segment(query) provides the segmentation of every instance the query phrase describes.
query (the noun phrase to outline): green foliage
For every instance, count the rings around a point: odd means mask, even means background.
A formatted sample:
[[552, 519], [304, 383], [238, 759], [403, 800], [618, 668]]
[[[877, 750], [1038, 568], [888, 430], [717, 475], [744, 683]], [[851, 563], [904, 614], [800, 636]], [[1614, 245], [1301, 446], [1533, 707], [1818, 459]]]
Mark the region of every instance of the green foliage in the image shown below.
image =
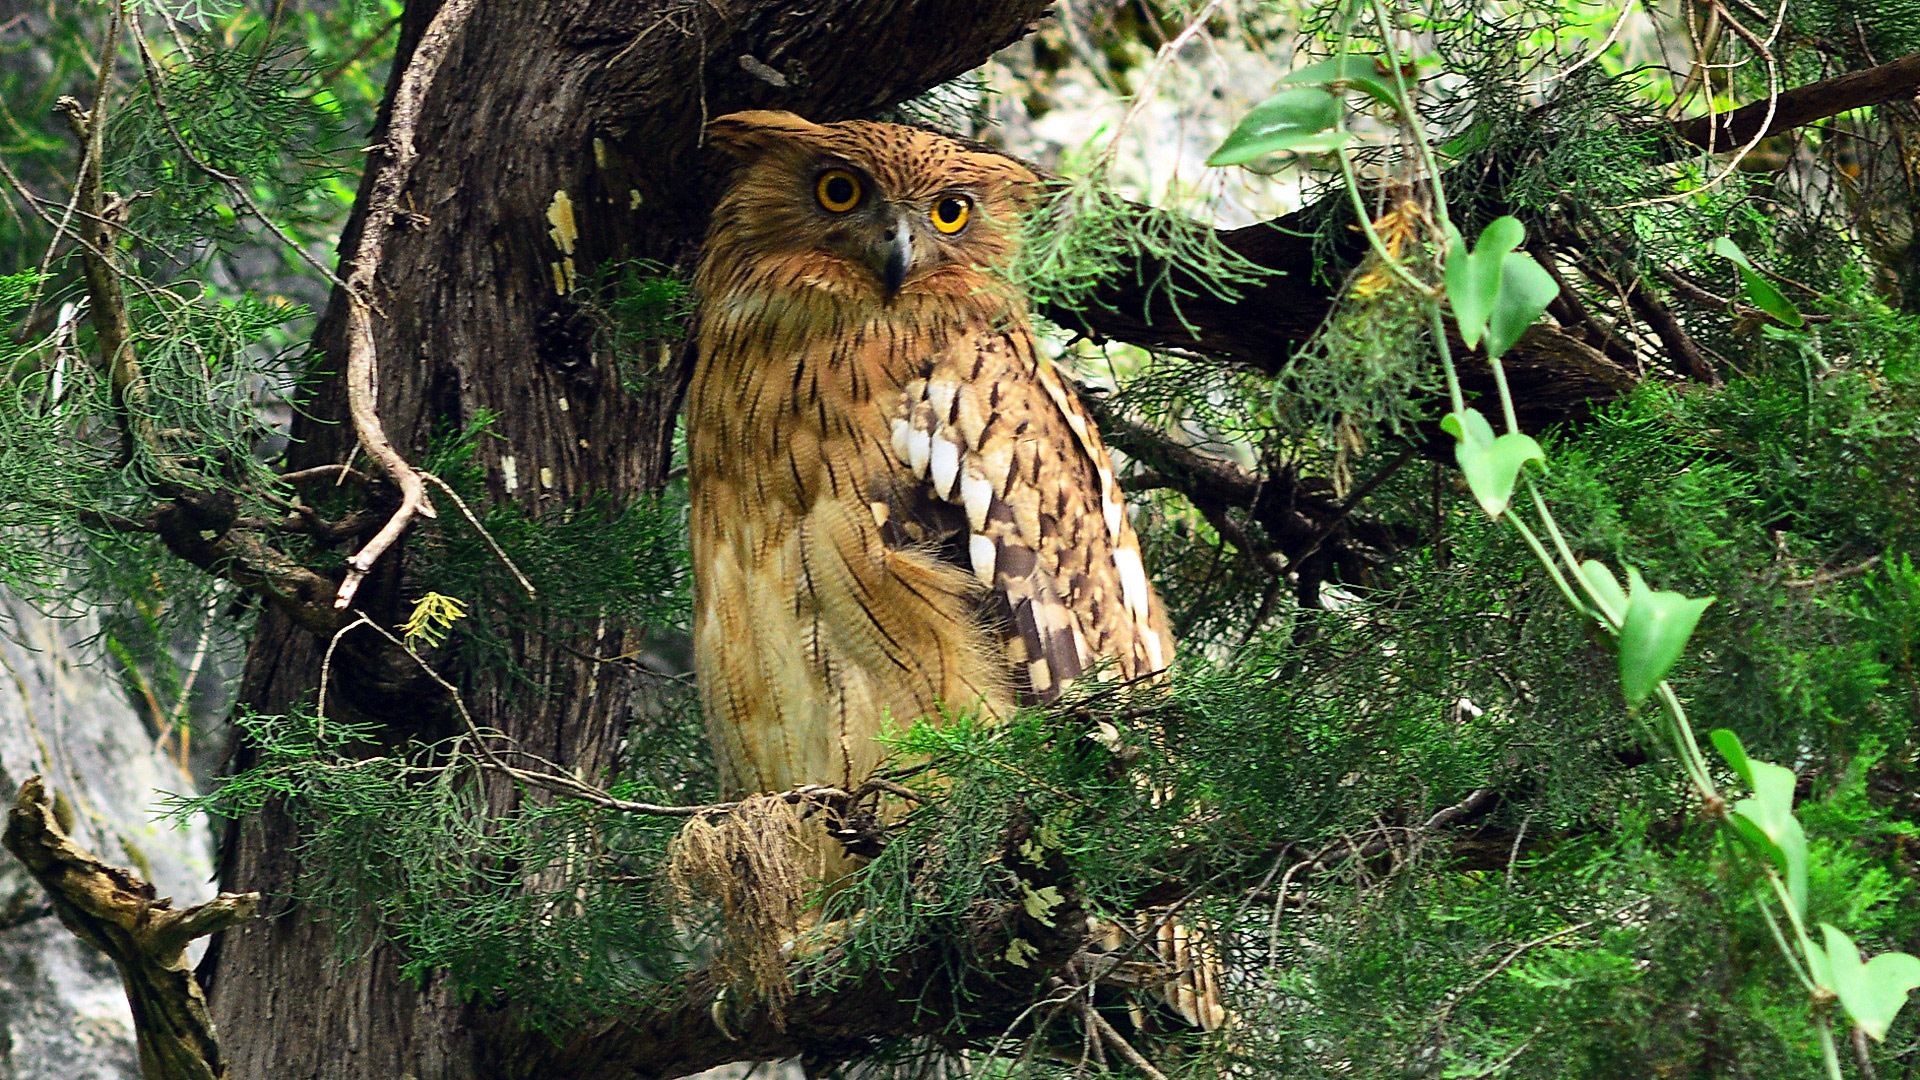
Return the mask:
[[1802, 34], [1844, 44], [1850, 50], [1857, 47], [1862, 51], [1858, 59], [1885, 63], [1920, 49], [1920, 4], [1912, 0], [1882, 0], [1871, 5], [1852, 4], [1842, 0], [1799, 0], [1786, 9], [1787, 22]]
[[[404, 951], [403, 976], [417, 980], [443, 976], [465, 995], [487, 1002], [514, 1001], [533, 1027], [557, 1033], [585, 1020], [646, 1002], [685, 959], [679, 934], [650, 886], [678, 819], [621, 816], [563, 799], [532, 795], [510, 814], [491, 810], [480, 764], [484, 753], [465, 737], [431, 745], [382, 746], [376, 725], [324, 720], [304, 711], [277, 717], [236, 716], [255, 763], [207, 797], [179, 801], [178, 812], [203, 811], [234, 819], [284, 807], [299, 814], [301, 876], [295, 898], [329, 916], [341, 929], [341, 963], [372, 944], [376, 934], [398, 943]], [[621, 794], [643, 798], [649, 793], [629, 784]]]
[[564, 641], [584, 636], [618, 643], [624, 632], [664, 634], [686, 626], [690, 602], [687, 566], [684, 486], [673, 487], [658, 497], [620, 508], [601, 498], [573, 506], [554, 506], [530, 513], [514, 503], [486, 501], [484, 477], [475, 462], [475, 446], [493, 420], [483, 414], [460, 433], [444, 433], [423, 457], [422, 466], [455, 487], [479, 512], [479, 524], [536, 589], [530, 598], [484, 537], [462, 515], [444, 511], [434, 525], [420, 527], [409, 585], [421, 595], [444, 594], [472, 605], [470, 616], [449, 627], [447, 660], [461, 671], [490, 670], [537, 683], [538, 675], [519, 666], [517, 636], [532, 633]]
[[313, 88], [319, 73], [305, 63], [304, 51], [290, 44], [268, 42], [242, 49], [196, 36], [183, 54], [154, 58], [162, 78], [144, 82], [109, 114], [105, 181], [109, 189], [140, 194], [132, 203], [128, 228], [162, 248], [219, 241], [244, 243], [250, 232], [249, 210], [214, 172], [240, 177], [248, 193], [279, 221], [293, 226], [331, 219], [336, 210], [329, 200], [329, 188], [357, 166], [356, 155], [349, 154], [343, 114], [331, 93]]
[[1060, 182], [1047, 191], [1025, 221], [1025, 234], [1018, 258], [1007, 274], [1038, 305], [1056, 304], [1070, 310], [1101, 302], [1096, 293], [1104, 286], [1131, 274], [1142, 298], [1142, 316], [1158, 301], [1167, 304], [1178, 319], [1181, 300], [1202, 291], [1231, 300], [1244, 288], [1264, 280], [1270, 273], [1223, 243], [1215, 229], [1189, 217], [1159, 208], [1128, 203], [1108, 189], [1097, 165], [1089, 173]]
[[580, 303], [594, 320], [596, 347], [621, 360], [623, 384], [630, 390], [639, 389], [671, 366], [671, 346], [685, 338], [694, 311], [690, 286], [667, 266], [646, 260], [628, 260], [600, 269], [596, 281], [580, 292]]

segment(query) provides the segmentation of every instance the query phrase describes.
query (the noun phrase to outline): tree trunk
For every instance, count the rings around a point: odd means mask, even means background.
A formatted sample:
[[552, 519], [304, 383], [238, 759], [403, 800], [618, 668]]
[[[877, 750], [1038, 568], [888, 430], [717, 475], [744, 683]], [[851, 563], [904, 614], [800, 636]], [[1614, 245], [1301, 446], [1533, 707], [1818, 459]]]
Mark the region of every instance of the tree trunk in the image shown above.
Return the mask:
[[[613, 261], [642, 258], [684, 268], [696, 250], [719, 179], [707, 170], [699, 138], [703, 119], [741, 108], [776, 107], [831, 121], [886, 106], [968, 70], [1029, 30], [1043, 0], [833, 0], [812, 4], [577, 1], [476, 4], [427, 91], [415, 137], [419, 158], [401, 198], [408, 218], [388, 241], [375, 290], [379, 414], [396, 448], [416, 461], [434, 432], [460, 428], [485, 411], [497, 417], [477, 450], [490, 497], [533, 510], [604, 495], [623, 503], [656, 489], [666, 475], [687, 350], [667, 362], [595, 353], [589, 321], [566, 287]], [[286, 899], [297, 878], [294, 825], [272, 810], [234, 829], [223, 857], [223, 887], [264, 893], [263, 918], [218, 938], [202, 968], [235, 1080], [489, 1077], [516, 1075], [525, 1056], [511, 1008], [461, 1004], [437, 981], [420, 989], [400, 982], [393, 948], [335, 967], [335, 931]], [[477, 722], [588, 778], [604, 775], [629, 717], [622, 677], [579, 657], [627, 649], [618, 629], [601, 641], [516, 640], [517, 661], [545, 690], [480, 672], [461, 688]], [[334, 661], [329, 711], [381, 722], [394, 740], [443, 734], [445, 706], [416, 673], [349, 636]], [[326, 643], [270, 610], [253, 645], [241, 695], [243, 707], [279, 714], [314, 695]], [[347, 303], [337, 291], [316, 342], [330, 369], [297, 427], [292, 468], [347, 461], [353, 444], [341, 376]], [[406, 613], [406, 542], [377, 563], [355, 606], [390, 626]], [[376, 148], [342, 247], [342, 278], [358, 252], [370, 185], [389, 159]], [[420, 39], [438, 5], [410, 3], [388, 98]], [[579, 235], [575, 249], [556, 223], [569, 207]], [[515, 795], [505, 788], [488, 792], [494, 809], [506, 809]]]

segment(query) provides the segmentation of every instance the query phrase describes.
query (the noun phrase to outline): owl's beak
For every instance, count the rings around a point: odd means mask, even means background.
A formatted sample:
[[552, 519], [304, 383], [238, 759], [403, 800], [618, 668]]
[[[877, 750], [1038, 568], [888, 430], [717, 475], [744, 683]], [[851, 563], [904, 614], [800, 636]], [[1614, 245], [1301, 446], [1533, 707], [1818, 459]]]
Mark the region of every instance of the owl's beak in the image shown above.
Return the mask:
[[913, 260], [913, 233], [904, 211], [896, 211], [891, 222], [891, 230], [885, 235], [882, 256], [881, 279], [885, 301], [889, 302], [894, 298], [905, 280]]

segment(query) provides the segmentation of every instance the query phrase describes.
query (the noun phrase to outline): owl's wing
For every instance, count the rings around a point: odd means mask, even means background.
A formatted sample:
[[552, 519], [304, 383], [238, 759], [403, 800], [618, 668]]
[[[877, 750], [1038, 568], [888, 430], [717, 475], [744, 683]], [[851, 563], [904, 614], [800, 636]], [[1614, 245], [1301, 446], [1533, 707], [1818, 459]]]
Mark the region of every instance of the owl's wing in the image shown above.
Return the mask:
[[[891, 430], [893, 450], [913, 476], [914, 492], [892, 494], [889, 506], [912, 507], [911, 493], [933, 501], [892, 524], [897, 538], [943, 552], [947, 559], [969, 567], [1004, 606], [1006, 645], [1020, 691], [1031, 701], [1050, 701], [1071, 680], [1101, 660], [1112, 658], [1121, 677], [1140, 677], [1163, 669], [1171, 659], [1172, 642], [1162, 609], [1148, 582], [1108, 452], [1085, 411], [1022, 326], [959, 337], [934, 360], [923, 377], [910, 382]], [[1218, 954], [1198, 929], [1162, 911], [1145, 919], [1154, 953], [1175, 972], [1162, 995], [1189, 1023], [1211, 1031], [1229, 1018], [1220, 998]]]
[[893, 449], [919, 483], [953, 517], [945, 547], [1004, 603], [1006, 645], [1017, 686], [1029, 700], [1047, 701], [1097, 661], [1112, 658], [1121, 677], [1142, 676], [1164, 668], [1171, 659], [1171, 637], [1146, 575], [1107, 450], [1078, 401], [1045, 358], [1036, 354], [1030, 333], [1018, 326], [958, 336], [909, 384], [891, 429]]

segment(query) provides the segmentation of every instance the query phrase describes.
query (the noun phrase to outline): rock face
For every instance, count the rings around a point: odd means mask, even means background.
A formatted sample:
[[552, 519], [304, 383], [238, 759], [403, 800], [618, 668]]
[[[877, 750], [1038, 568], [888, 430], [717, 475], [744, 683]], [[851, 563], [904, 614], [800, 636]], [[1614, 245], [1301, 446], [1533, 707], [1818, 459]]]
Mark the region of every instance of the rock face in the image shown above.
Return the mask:
[[[13, 596], [0, 593], [0, 796], [9, 806], [22, 781], [40, 773], [70, 822], [73, 839], [102, 859], [134, 869], [180, 908], [213, 896], [211, 832], [199, 819], [182, 828], [154, 816], [162, 792], [192, 793], [193, 781], [160, 752], [110, 669], [79, 645], [97, 629], [90, 619], [51, 620]], [[42, 891], [10, 855], [0, 851], [0, 1080], [140, 1080], [131, 1016], [112, 963], [71, 936], [52, 914]]]

